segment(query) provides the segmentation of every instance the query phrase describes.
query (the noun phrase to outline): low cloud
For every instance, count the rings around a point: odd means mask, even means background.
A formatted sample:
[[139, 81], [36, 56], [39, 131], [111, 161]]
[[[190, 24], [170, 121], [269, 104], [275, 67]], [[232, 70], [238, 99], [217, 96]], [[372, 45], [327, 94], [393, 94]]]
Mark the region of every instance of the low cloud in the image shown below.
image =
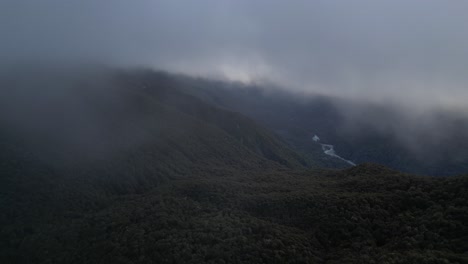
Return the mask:
[[0, 3], [0, 31], [2, 35], [0, 46], [0, 58], [5, 64], [24, 61], [95, 62], [119, 65], [143, 65], [177, 72], [249, 82], [262, 81], [276, 82], [286, 88], [309, 92], [317, 92], [378, 101], [392, 100], [417, 107], [434, 106], [452, 108], [463, 108], [468, 94], [465, 70], [468, 59], [468, 19], [466, 15], [468, 3], [463, 1], [420, 0], [386, 0], [382, 1], [360, 0], [273, 1], [221, 0], [186, 1], [178, 0], [98, 1], [46, 0], [5, 0]]

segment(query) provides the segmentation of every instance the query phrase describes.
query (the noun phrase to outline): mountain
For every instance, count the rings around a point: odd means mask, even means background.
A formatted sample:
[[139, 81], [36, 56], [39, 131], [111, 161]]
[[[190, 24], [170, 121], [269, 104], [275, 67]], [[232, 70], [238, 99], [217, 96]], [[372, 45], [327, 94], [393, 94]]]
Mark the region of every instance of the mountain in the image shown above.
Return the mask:
[[[322, 143], [334, 143], [329, 141], [333, 137], [333, 133], [328, 137], [324, 131], [333, 131], [339, 114], [332, 106], [327, 98], [318, 97], [306, 102], [298, 100], [294, 95], [274, 88], [270, 89], [265, 87], [247, 86], [243, 84], [192, 78], [185, 76], [173, 76], [174, 85], [180, 87], [183, 91], [219, 108], [240, 113], [249, 117], [268, 128], [291, 146], [303, 156], [312, 167], [345, 168], [350, 166], [347, 162], [331, 157], [325, 154], [320, 144], [316, 144], [312, 139], [314, 135], [312, 131], [322, 134]], [[298, 112], [296, 117], [297, 109], [305, 109], [306, 113]], [[308, 115], [309, 120], [302, 120]]]
[[[124, 74], [118, 73], [101, 73], [98, 80], [88, 78], [97, 78], [86, 74], [60, 83], [60, 76], [48, 71], [39, 73], [40, 78], [34, 75], [22, 73], [17, 76], [19, 81], [29, 77], [27, 85], [11, 83], [15, 89], [15, 94], [5, 90], [2, 98], [4, 110], [2, 117], [0, 138], [2, 155], [0, 186], [2, 199], [1, 210], [5, 212], [0, 221], [5, 230], [12, 224], [23, 229], [38, 223], [45, 223], [60, 216], [67, 211], [96, 209], [107, 203], [115, 195], [127, 195], [146, 192], [170, 179], [196, 176], [208, 174], [230, 174], [234, 171], [258, 171], [303, 167], [304, 161], [273, 135], [241, 115], [211, 107], [194, 98], [179, 93], [158, 80], [158, 74], [148, 84], [154, 86], [148, 91], [141, 90], [131, 76], [142, 81], [148, 81], [139, 73]], [[55, 86], [49, 86], [51, 78], [56, 78]], [[181, 99], [178, 103], [172, 100], [176, 98]], [[24, 91], [31, 92], [25, 96]]]
[[[219, 107], [238, 112], [248, 116], [272, 130], [318, 167], [345, 168], [351, 166], [344, 159], [356, 164], [370, 162], [382, 164], [404, 172], [438, 176], [447, 176], [468, 173], [468, 119], [465, 114], [441, 109], [436, 109], [416, 114], [414, 110], [388, 104], [379, 104], [319, 95], [306, 95], [289, 92], [274, 86], [264, 85], [248, 85], [237, 83], [228, 83], [180, 77], [179, 82], [196, 89], [187, 90], [206, 101]], [[321, 144], [333, 145], [335, 151], [343, 160], [324, 155]], [[316, 134], [321, 139], [319, 143], [312, 140]]]
[[[206, 80], [195, 81], [186, 77], [144, 70], [88, 70], [38, 69], [11, 72], [1, 81], [0, 144], [0, 263], [344, 263], [467, 263], [468, 213], [468, 176], [440, 178], [409, 175], [375, 164], [363, 164], [342, 170], [319, 168], [327, 162], [348, 167], [322, 151], [320, 145], [311, 140], [310, 148], [317, 148], [317, 153], [304, 156], [295, 151], [294, 138], [273, 132], [260, 123], [215, 100]], [[332, 140], [323, 135], [320, 141]], [[268, 114], [273, 118], [277, 111]]]

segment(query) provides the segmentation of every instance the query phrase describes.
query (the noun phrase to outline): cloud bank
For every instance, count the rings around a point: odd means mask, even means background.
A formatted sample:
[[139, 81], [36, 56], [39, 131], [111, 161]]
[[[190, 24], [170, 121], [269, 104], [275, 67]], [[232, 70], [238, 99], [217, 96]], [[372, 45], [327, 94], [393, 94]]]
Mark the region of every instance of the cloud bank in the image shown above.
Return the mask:
[[1, 0], [0, 5], [0, 59], [5, 64], [26, 61], [96, 62], [121, 65], [142, 65], [190, 74], [244, 81], [265, 81], [275, 82], [289, 89], [379, 100], [393, 100], [417, 106], [434, 105], [450, 108], [463, 108], [468, 95], [466, 71], [468, 60], [468, 1], [420, 0], [317, 0], [311, 1], [301, 0], [287, 1], [265, 0], [207, 0], [193, 1], [171, 0], [105, 0], [101, 1], [83, 0]]

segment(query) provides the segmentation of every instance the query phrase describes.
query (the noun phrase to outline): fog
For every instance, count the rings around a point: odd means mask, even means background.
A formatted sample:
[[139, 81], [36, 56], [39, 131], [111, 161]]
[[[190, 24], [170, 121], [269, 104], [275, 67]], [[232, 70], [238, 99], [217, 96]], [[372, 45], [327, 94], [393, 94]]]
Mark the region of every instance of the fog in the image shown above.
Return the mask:
[[[0, 140], [8, 139], [9, 143], [33, 153], [43, 161], [60, 168], [114, 158], [141, 146], [158, 142], [159, 123], [165, 121], [154, 122], [154, 118], [159, 117], [158, 112], [149, 106], [146, 108], [151, 115], [141, 110], [146, 103], [151, 100], [149, 94], [147, 100], [139, 93], [142, 85], [134, 85], [130, 88], [131, 77], [124, 78], [124, 71], [113, 68], [105, 68], [101, 66], [77, 65], [67, 67], [50, 64], [46, 67], [39, 68], [35, 64], [28, 67], [12, 67], [0, 73]], [[136, 70], [133, 76], [140, 76]]]
[[448, 108], [463, 108], [467, 95], [465, 69], [468, 58], [468, 3], [464, 1], [421, 0], [353, 0], [278, 1], [216, 0], [186, 1], [176, 0], [103, 1], [41, 0], [1, 0], [0, 5], [0, 60], [5, 63], [17, 63], [22, 61], [87, 62], [124, 65], [143, 65], [161, 69], [197, 75], [249, 82], [273, 82], [289, 89], [370, 99], [376, 101], [391, 100], [415, 106], [440, 106]]
[[[399, 145], [420, 157], [431, 155], [456, 157], [462, 160], [465, 155], [454, 151], [461, 142], [465, 142], [468, 134], [467, 79], [465, 70], [468, 59], [468, 3], [463, 1], [411, 0], [353, 0], [280, 1], [214, 0], [187, 1], [177, 0], [102, 1], [42, 0], [0, 0], [0, 104], [0, 121], [10, 122], [21, 131], [37, 136], [39, 144], [61, 146], [87, 157], [90, 149], [99, 157], [138, 145], [150, 138], [144, 131], [149, 129], [143, 117], [133, 129], [124, 125], [115, 130], [115, 123], [134, 122], [135, 114], [121, 122], [115, 120], [128, 95], [117, 89], [110, 93], [109, 88], [115, 86], [112, 70], [144, 67], [198, 77], [234, 81], [233, 87], [262, 87], [267, 91], [286, 90], [296, 98], [291, 105], [312, 102], [315, 95], [328, 96], [343, 118], [329, 131], [338, 130], [356, 140], [373, 134], [394, 138], [394, 145]], [[98, 117], [102, 102], [112, 114]], [[97, 98], [91, 105], [88, 100], [91, 95]], [[235, 109], [242, 109], [243, 101], [239, 101]], [[116, 141], [129, 143], [121, 146]], [[200, 79], [190, 79], [197, 84]]]

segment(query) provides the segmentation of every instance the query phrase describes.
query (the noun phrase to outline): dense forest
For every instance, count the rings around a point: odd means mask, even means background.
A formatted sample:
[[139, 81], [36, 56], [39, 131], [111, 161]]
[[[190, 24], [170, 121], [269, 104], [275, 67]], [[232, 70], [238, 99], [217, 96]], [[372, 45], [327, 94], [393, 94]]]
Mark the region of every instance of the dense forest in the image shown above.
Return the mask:
[[[15, 91], [1, 89], [0, 106], [0, 263], [338, 263], [468, 263], [468, 176], [438, 177], [409, 175], [380, 165], [366, 163], [343, 170], [322, 168], [335, 164], [320, 152], [301, 153], [285, 138], [229, 107], [222, 107], [198, 91], [189, 91], [204, 83], [164, 73], [141, 70], [106, 70], [78, 75], [44, 70], [38, 74], [20, 71], [7, 74], [9, 78], [1, 81], [1, 87], [16, 87]], [[33, 96], [24, 96], [31, 86], [37, 87]]]

